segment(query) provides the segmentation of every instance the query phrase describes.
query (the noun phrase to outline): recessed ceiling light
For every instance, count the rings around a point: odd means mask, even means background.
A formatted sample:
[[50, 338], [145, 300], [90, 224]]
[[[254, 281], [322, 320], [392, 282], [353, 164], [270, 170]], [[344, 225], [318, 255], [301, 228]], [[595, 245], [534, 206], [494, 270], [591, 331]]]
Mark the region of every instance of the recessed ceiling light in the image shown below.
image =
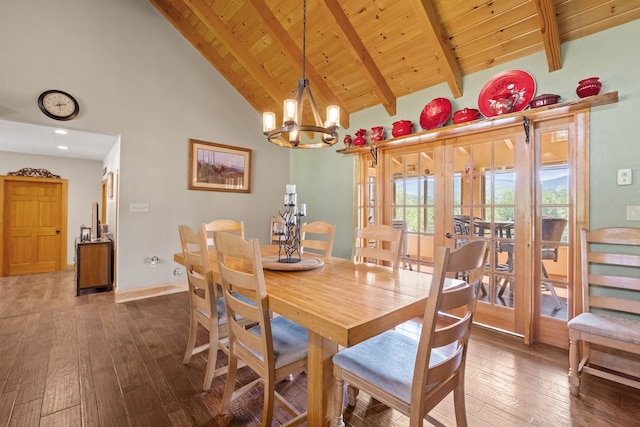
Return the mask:
[[56, 147], [59, 149], [62, 150], [68, 150], [69, 147], [67, 146], [60, 145]]
[[63, 129], [55, 129], [54, 132], [55, 133], [57, 134], [64, 135], [68, 134], [68, 131]]

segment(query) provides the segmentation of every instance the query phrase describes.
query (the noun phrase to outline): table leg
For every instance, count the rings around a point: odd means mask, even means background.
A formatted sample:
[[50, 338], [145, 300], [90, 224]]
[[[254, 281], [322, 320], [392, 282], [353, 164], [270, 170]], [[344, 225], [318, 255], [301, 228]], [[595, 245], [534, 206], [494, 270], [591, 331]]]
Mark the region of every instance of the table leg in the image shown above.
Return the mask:
[[309, 330], [308, 343], [308, 408], [307, 406], [308, 413], [307, 422], [309, 427], [329, 427], [332, 414], [332, 385], [333, 371], [332, 357], [337, 351], [337, 344]]

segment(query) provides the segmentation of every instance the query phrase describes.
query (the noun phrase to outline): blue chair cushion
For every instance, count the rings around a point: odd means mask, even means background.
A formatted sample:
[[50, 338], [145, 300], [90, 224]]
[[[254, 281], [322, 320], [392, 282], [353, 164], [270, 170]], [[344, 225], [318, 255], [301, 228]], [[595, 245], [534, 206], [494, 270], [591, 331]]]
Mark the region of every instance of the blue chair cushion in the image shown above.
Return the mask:
[[[333, 363], [346, 371], [350, 372], [381, 389], [395, 396], [408, 404], [410, 403], [411, 388], [414, 375], [415, 362], [419, 341], [394, 330], [391, 330], [371, 338], [352, 347], [347, 348], [337, 353], [333, 358]], [[436, 365], [446, 359], [452, 353], [446, 348], [432, 349], [430, 366]]]
[[[308, 333], [307, 329], [281, 315], [271, 319], [271, 325], [276, 369], [307, 357], [308, 351]], [[261, 335], [261, 327], [258, 325], [248, 330], [252, 333], [259, 336]], [[261, 359], [263, 355], [258, 355]]]

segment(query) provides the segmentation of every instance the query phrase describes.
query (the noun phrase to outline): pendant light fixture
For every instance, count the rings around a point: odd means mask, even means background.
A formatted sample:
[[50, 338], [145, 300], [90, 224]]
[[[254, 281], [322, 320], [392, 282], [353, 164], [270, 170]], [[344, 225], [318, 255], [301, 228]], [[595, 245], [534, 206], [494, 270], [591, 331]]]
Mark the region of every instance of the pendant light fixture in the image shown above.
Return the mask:
[[[327, 107], [327, 119], [323, 125], [312, 94], [308, 80], [305, 76], [306, 54], [306, 0], [303, 1], [303, 32], [302, 55], [302, 77], [299, 79], [295, 99], [284, 99], [283, 116], [283, 125], [279, 128], [275, 127], [276, 119], [275, 112], [263, 112], [263, 133], [271, 143], [290, 148], [320, 148], [334, 145], [338, 139], [337, 131], [339, 124], [340, 108], [334, 104]], [[306, 92], [316, 124], [303, 124], [303, 97]]]

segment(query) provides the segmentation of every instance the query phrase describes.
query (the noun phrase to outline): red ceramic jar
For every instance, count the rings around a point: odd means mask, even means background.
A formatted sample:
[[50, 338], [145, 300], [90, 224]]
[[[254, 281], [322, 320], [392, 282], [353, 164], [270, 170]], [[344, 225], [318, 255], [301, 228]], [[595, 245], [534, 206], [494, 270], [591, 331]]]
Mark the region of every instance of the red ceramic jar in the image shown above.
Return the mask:
[[478, 119], [480, 114], [479, 110], [470, 108], [465, 108], [454, 112], [453, 117], [453, 123], [456, 124], [476, 120]]
[[577, 95], [581, 98], [596, 95], [600, 92], [602, 85], [598, 77], [593, 77], [579, 81], [579, 84], [576, 90]]
[[413, 123], [408, 120], [401, 120], [393, 123], [392, 133], [393, 137], [397, 137], [413, 133]]

